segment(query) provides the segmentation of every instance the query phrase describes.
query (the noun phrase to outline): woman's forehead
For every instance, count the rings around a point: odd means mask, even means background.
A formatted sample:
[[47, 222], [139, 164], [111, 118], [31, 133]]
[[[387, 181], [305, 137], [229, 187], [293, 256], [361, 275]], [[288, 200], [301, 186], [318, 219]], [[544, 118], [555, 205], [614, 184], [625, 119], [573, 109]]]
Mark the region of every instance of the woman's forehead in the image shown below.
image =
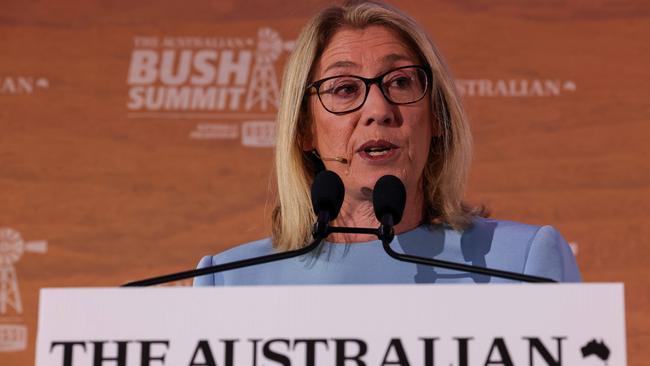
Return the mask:
[[319, 76], [336, 75], [345, 72], [361, 73], [365, 71], [378, 73], [389, 67], [418, 63], [418, 59], [405, 41], [392, 29], [382, 26], [370, 26], [362, 29], [354, 28], [342, 28], [333, 35], [316, 64], [315, 75]]

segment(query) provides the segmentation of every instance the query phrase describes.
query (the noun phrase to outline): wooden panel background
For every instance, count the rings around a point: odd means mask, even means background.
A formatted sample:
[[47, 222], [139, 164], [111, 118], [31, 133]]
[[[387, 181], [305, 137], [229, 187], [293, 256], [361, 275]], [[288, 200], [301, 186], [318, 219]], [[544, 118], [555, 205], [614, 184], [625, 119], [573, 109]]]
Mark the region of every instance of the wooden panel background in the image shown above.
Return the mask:
[[[270, 27], [286, 41], [294, 39], [305, 20], [326, 2], [238, 1], [156, 1], [8, 0], [0, 11], [0, 226], [20, 234], [24, 243], [47, 240], [47, 252], [28, 251], [14, 264], [23, 304], [22, 312], [9, 307], [0, 317], [0, 325], [25, 325], [29, 331], [26, 349], [0, 352], [1, 365], [33, 364], [38, 295], [40, 287], [83, 286], [114, 286], [129, 280], [193, 267], [200, 257], [269, 234], [271, 148], [243, 146], [240, 126], [250, 119], [267, 118], [274, 110], [239, 108], [229, 115], [182, 112], [174, 114], [130, 115], [127, 76], [136, 37], [203, 37], [257, 39], [258, 29]], [[575, 247], [585, 282], [625, 282], [629, 365], [643, 365], [650, 355], [644, 345], [650, 343], [648, 248], [650, 197], [648, 153], [650, 98], [648, 83], [650, 8], [647, 1], [503, 2], [443, 1], [427, 4], [415, 1], [395, 1], [396, 5], [417, 18], [437, 41], [461, 87], [473, 127], [476, 149], [468, 198], [489, 205], [494, 217], [538, 224], [553, 223]], [[240, 134], [234, 139], [191, 139], [192, 131], [205, 124], [222, 124]], [[502, 87], [512, 80], [530, 84], [527, 93]], [[273, 63], [279, 77], [286, 57], [286, 51]], [[549, 88], [535, 89], [534, 83], [551, 83]]]

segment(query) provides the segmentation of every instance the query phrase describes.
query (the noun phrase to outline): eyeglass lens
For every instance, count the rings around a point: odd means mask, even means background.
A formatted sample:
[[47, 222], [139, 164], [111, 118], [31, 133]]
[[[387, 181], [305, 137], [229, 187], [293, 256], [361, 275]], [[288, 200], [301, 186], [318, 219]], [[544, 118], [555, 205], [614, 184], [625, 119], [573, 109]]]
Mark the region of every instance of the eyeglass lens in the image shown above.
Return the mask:
[[[359, 108], [364, 103], [368, 93], [366, 89], [370, 87], [364, 79], [354, 76], [341, 76], [326, 80], [320, 86], [318, 91], [320, 100], [325, 108], [331, 112], [336, 113], [341, 113]], [[421, 99], [426, 92], [427, 86], [427, 78], [426, 73], [421, 68], [414, 67], [396, 69], [384, 75], [380, 82], [381, 91], [386, 98], [391, 102], [397, 104], [406, 104], [415, 102]]]

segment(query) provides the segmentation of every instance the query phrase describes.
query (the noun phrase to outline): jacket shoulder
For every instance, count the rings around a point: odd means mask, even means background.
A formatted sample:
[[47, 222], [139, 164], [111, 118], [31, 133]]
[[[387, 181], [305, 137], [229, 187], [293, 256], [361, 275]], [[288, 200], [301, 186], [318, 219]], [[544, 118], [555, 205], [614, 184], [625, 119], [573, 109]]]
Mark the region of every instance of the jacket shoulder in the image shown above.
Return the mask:
[[530, 225], [511, 221], [478, 218], [473, 221], [472, 226], [463, 233], [463, 237], [474, 245], [482, 243], [493, 248], [495, 254], [505, 263], [517, 266], [509, 270], [520, 271], [524, 273], [553, 279], [560, 282], [579, 282], [581, 278], [575, 258], [568, 243], [554, 226], [547, 225]]
[[275, 251], [272, 244], [271, 237], [262, 239], [239, 245], [212, 256], [211, 257], [211, 265], [215, 265], [255, 257], [271, 254]]
[[[224, 251], [215, 255], [204, 256], [198, 263], [197, 268], [203, 268], [226, 263], [262, 256], [274, 253], [271, 237], [258, 240], [240, 245]], [[217, 274], [200, 276], [195, 278], [193, 282], [193, 286], [209, 286], [220, 285], [223, 280], [222, 274], [218, 273]]]

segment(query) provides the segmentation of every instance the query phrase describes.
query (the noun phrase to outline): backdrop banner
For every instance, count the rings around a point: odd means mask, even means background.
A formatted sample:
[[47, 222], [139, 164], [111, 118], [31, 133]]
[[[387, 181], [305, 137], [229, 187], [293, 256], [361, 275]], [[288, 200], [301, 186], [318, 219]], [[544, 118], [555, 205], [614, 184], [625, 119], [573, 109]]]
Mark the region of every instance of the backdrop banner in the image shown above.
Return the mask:
[[[129, 281], [194, 268], [202, 256], [215, 254], [240, 244], [270, 236], [274, 198], [273, 153], [281, 75], [299, 33], [310, 17], [333, 2], [324, 0], [194, 0], [190, 2], [127, 0], [3, 0], [0, 10], [0, 282], [0, 365], [33, 365], [39, 289], [46, 287], [82, 287], [115, 286]], [[625, 282], [630, 365], [642, 366], [650, 359], [649, 273], [650, 203], [650, 143], [650, 89], [647, 82], [650, 59], [650, 2], [644, 0], [534, 1], [505, 0], [485, 2], [448, 0], [430, 1], [396, 0], [388, 2], [417, 19], [438, 47], [454, 77], [472, 128], [474, 155], [466, 198], [470, 204], [485, 204], [495, 219], [554, 226], [572, 246], [585, 282]]]

